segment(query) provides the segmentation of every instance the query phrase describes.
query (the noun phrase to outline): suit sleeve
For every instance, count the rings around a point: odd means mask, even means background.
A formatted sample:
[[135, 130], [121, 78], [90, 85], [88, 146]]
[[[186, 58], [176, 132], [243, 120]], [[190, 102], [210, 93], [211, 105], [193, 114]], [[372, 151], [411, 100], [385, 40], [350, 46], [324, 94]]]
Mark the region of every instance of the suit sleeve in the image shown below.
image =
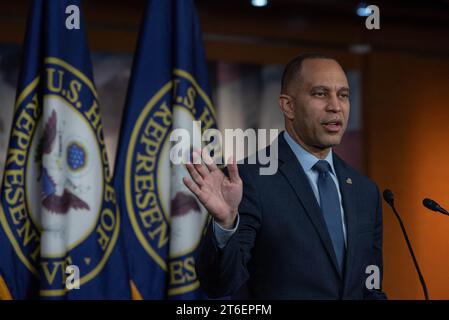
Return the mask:
[[383, 253], [382, 249], [383, 235], [382, 208], [382, 202], [379, 190], [376, 185], [377, 204], [375, 222], [373, 244], [373, 253], [370, 264], [374, 265], [379, 267], [380, 275], [380, 289], [375, 289], [369, 290], [365, 288], [365, 293], [364, 298], [367, 300], [382, 300], [387, 299], [386, 294], [382, 290], [383, 266]]
[[239, 206], [239, 222], [237, 230], [231, 237], [224, 248], [219, 249], [213, 230], [213, 222], [210, 223], [200, 246], [197, 270], [201, 286], [211, 298], [215, 298], [232, 295], [245, 283], [249, 276], [248, 269], [248, 263], [251, 257], [251, 251], [255, 244], [256, 236], [261, 224], [261, 217], [259, 197], [257, 192], [256, 181], [244, 170], [239, 166], [239, 173], [243, 183], [243, 196], [242, 201]]

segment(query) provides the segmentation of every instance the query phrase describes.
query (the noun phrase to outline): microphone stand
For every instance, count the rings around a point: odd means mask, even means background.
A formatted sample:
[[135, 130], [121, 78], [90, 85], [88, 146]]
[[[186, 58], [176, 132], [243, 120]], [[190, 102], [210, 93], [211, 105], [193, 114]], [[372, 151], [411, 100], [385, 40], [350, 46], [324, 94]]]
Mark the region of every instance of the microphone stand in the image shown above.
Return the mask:
[[403, 223], [402, 220], [399, 215], [395, 208], [394, 204], [392, 201], [391, 203], [387, 201], [387, 202], [391, 207], [394, 213], [398, 220], [408, 247], [410, 253], [416, 270], [418, 274], [420, 282], [421, 283], [424, 294], [425, 300], [429, 300], [429, 298], [427, 288], [422, 274], [419, 267], [417, 260], [415, 256], [410, 242]]

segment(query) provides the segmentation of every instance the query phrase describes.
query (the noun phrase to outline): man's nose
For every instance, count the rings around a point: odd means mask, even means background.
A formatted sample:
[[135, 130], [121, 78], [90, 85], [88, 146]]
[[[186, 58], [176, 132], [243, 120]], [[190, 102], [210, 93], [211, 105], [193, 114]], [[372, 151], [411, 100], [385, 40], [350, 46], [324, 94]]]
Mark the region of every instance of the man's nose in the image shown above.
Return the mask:
[[336, 94], [330, 94], [329, 96], [327, 108], [327, 111], [334, 112], [340, 112], [342, 109], [341, 105], [341, 101], [339, 99]]

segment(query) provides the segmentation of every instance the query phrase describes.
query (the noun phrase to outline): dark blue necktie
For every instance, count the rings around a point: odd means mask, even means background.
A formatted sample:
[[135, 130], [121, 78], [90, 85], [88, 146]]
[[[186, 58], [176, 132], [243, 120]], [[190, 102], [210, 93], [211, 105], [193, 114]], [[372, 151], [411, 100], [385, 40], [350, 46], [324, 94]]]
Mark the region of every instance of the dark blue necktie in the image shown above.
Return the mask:
[[319, 173], [318, 182], [318, 187], [320, 198], [320, 203], [321, 209], [333, 246], [336, 257], [341, 271], [343, 270], [343, 265], [345, 253], [345, 243], [343, 231], [342, 218], [339, 197], [336, 186], [331, 176], [331, 168], [329, 163], [324, 160], [320, 160], [314, 165], [313, 169]]

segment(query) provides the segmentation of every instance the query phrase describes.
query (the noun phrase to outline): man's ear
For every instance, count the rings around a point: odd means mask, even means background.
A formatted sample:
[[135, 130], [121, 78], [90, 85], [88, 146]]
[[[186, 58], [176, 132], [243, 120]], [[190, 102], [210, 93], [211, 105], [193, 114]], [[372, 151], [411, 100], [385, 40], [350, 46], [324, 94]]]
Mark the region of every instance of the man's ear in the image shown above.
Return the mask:
[[293, 98], [286, 94], [281, 94], [279, 97], [279, 104], [280, 108], [283, 113], [289, 120], [293, 120], [294, 118], [294, 113]]

